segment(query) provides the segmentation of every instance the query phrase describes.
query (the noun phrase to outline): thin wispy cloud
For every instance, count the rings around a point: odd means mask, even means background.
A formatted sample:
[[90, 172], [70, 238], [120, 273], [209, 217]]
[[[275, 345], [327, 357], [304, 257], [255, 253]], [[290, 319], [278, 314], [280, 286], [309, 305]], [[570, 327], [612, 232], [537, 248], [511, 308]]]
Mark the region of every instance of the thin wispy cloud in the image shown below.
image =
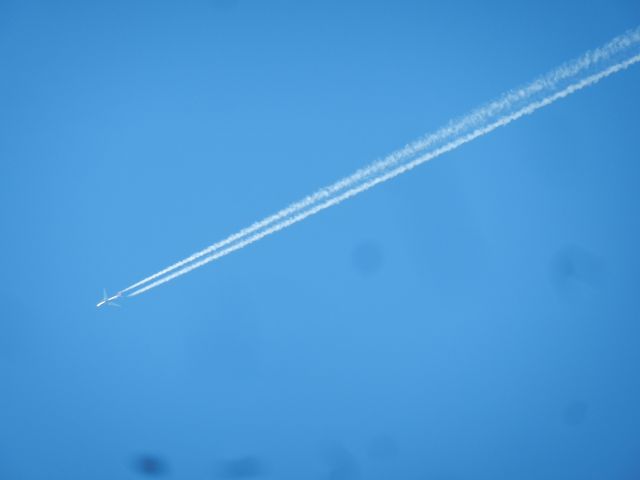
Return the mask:
[[129, 286], [120, 292], [132, 297], [150, 290], [253, 243], [382, 183], [495, 130], [587, 87], [640, 61], [640, 26], [616, 38], [599, 48], [585, 53], [573, 61], [566, 63], [520, 88], [509, 91], [496, 100], [485, 105], [458, 119], [450, 122], [444, 127], [417, 140], [381, 159], [328, 186], [322, 188], [312, 194], [200, 251], [193, 254]]

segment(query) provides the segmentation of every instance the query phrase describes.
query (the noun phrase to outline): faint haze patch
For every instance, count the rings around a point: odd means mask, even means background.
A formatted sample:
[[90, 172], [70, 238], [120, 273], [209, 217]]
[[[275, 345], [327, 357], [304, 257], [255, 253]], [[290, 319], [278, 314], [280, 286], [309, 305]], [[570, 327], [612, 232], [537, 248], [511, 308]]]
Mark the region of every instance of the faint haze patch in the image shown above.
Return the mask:
[[[530, 163], [531, 167], [547, 182], [553, 182], [560, 185], [574, 184], [584, 181], [596, 162], [597, 156], [587, 154], [591, 141], [585, 141], [584, 134], [585, 126], [581, 124], [582, 120], [570, 114], [567, 110], [559, 109], [551, 109], [546, 118], [549, 126], [541, 136], [519, 133], [517, 137], [519, 148], [526, 149], [535, 161]], [[562, 157], [562, 162], [555, 161]]]
[[383, 460], [395, 457], [397, 454], [397, 446], [395, 441], [388, 435], [380, 435], [373, 438], [368, 445], [367, 452], [370, 458], [378, 460]]
[[163, 459], [156, 455], [148, 454], [142, 454], [135, 458], [133, 463], [133, 467], [135, 471], [142, 475], [149, 476], [162, 476], [168, 473], [169, 469], [167, 464]]
[[243, 284], [232, 282], [212, 298], [211, 304], [197, 314], [197, 318], [193, 321], [187, 339], [187, 348], [193, 367], [204, 372], [208, 378], [216, 378], [229, 386], [253, 380], [260, 370], [260, 360], [263, 349], [263, 337], [262, 326], [255, 307], [255, 302], [251, 294]]
[[552, 281], [559, 292], [566, 295], [574, 294], [579, 292], [585, 288], [596, 288], [601, 282], [604, 272], [604, 263], [601, 258], [578, 245], [566, 245], [558, 250], [552, 257], [550, 264], [551, 275]]
[[579, 400], [568, 403], [564, 408], [562, 414], [563, 422], [568, 426], [572, 427], [577, 426], [583, 424], [587, 420], [588, 412], [588, 405], [586, 402]]
[[329, 480], [354, 480], [360, 478], [360, 469], [356, 458], [347, 450], [343, 447], [339, 446], [334, 446], [325, 451], [325, 458], [327, 462], [328, 470], [327, 475], [325, 478]]
[[381, 246], [376, 242], [369, 240], [358, 243], [353, 249], [351, 256], [353, 268], [365, 277], [377, 273], [382, 268], [384, 261], [384, 255]]
[[248, 455], [243, 457], [227, 460], [221, 463], [218, 470], [218, 477], [225, 479], [249, 479], [265, 475], [266, 471], [265, 464], [256, 456], [252, 455]]
[[453, 294], [458, 298], [478, 292], [478, 286], [482, 285], [488, 273], [488, 244], [472, 206], [471, 199], [461, 183], [453, 168], [430, 168], [429, 177], [420, 189], [408, 189], [403, 203], [406, 205], [407, 249], [412, 261], [412, 267], [418, 276], [436, 290], [442, 293]]

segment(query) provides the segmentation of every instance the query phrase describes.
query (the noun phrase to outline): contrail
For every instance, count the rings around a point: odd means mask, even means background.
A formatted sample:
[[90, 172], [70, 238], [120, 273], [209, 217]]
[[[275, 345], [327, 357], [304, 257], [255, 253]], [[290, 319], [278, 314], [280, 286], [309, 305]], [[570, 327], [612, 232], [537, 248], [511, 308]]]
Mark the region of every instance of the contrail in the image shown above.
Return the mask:
[[[128, 287], [120, 292], [134, 291], [128, 296], [135, 296], [158, 286], [302, 220], [318, 212], [345, 200], [483, 135], [569, 95], [606, 77], [624, 69], [640, 60], [640, 54], [606, 67], [604, 66], [621, 57], [630, 55], [628, 50], [640, 44], [640, 27], [614, 39], [602, 47], [584, 54], [579, 58], [556, 69], [521, 88], [507, 93], [497, 100], [482, 107], [436, 131], [373, 163], [266, 218]], [[429, 152], [412, 160], [408, 160], [429, 148]]]
[[215, 251], [267, 226], [286, 218], [359, 182], [397, 164], [403, 160], [453, 136], [476, 127], [491, 118], [524, 102], [542, 91], [551, 91], [564, 82], [614, 57], [640, 41], [640, 29], [636, 29], [614, 39], [598, 49], [587, 52], [577, 59], [561, 66], [521, 88], [508, 92], [498, 99], [457, 120], [451, 121], [448, 125], [409, 144], [381, 160], [377, 161], [334, 183], [317, 191], [301, 200], [290, 205], [275, 214], [255, 223], [204, 249], [122, 290], [123, 294]]
[[246, 239], [175, 272], [131, 293], [129, 296], [135, 296], [140, 294], [187, 273], [208, 263], [244, 247], [280, 230], [288, 227], [320, 211], [340, 203], [345, 200], [412, 169], [419, 165], [439, 156], [479, 137], [483, 136], [500, 127], [505, 126], [518, 119], [590, 85], [594, 84], [606, 77], [625, 69], [631, 65], [640, 61], [640, 54], [625, 61], [612, 66], [601, 72], [590, 76], [565, 88], [561, 91], [537, 101], [482, 128], [476, 130], [406, 164], [402, 165], [391, 171], [372, 179], [333, 198], [285, 220]]

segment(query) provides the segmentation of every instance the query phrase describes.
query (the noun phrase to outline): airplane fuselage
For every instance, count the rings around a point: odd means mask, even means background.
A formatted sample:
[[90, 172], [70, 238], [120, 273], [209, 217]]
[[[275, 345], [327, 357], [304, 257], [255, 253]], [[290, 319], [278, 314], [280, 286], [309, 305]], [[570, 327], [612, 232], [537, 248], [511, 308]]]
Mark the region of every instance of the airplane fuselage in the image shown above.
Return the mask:
[[107, 305], [120, 306], [114, 303], [117, 299], [122, 297], [122, 293], [118, 293], [110, 297], [108, 297], [105, 293], [103, 300], [102, 300], [96, 304], [96, 307], [99, 308], [105, 305]]

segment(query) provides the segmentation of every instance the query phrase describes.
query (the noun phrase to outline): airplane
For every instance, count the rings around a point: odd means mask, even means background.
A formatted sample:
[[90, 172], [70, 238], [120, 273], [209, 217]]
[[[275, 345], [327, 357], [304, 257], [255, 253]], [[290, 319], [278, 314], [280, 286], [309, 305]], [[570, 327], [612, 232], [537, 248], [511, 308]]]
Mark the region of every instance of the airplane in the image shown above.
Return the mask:
[[108, 295], [105, 288], [104, 290], [103, 288], [103, 299], [99, 302], [97, 303], [96, 307], [99, 308], [105, 305], [120, 307], [120, 305], [116, 303], [115, 304], [115, 300], [122, 297], [122, 293], [120, 292], [119, 292], [114, 295], [110, 297]]

